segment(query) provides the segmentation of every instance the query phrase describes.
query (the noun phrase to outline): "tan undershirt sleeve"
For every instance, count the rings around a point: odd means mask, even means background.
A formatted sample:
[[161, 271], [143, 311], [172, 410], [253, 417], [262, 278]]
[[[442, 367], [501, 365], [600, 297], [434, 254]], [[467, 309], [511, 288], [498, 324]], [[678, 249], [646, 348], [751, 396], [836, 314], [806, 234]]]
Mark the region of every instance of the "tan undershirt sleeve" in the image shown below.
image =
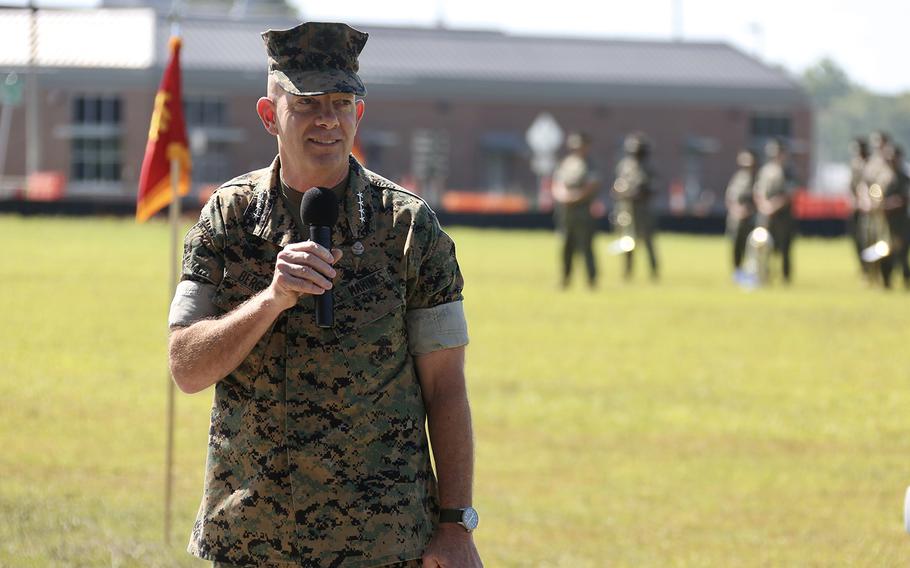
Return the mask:
[[467, 326], [462, 301], [456, 301], [429, 308], [415, 309], [407, 312], [407, 323], [409, 351], [412, 355], [424, 354], [439, 350], [463, 346], [468, 344]]

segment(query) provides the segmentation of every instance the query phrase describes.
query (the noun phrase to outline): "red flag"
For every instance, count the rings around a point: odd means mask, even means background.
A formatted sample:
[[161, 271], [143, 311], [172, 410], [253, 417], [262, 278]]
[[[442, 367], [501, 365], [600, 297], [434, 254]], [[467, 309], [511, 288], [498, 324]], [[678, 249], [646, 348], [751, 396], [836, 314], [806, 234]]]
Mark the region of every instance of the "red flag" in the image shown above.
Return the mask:
[[171, 160], [178, 160], [180, 170], [178, 188], [179, 195], [186, 195], [190, 188], [191, 163], [182, 105], [179, 55], [181, 44], [180, 38], [175, 36], [170, 39], [170, 58], [156, 96], [145, 154], [140, 175], [136, 215], [137, 221], [143, 222], [172, 202], [171, 171]]

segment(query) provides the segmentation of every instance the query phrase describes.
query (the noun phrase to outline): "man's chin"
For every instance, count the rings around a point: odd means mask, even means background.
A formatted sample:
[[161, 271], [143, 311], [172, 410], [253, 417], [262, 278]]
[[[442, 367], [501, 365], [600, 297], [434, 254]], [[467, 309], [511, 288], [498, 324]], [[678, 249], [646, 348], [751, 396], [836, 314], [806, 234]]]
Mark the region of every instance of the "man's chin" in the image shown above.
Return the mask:
[[308, 156], [307, 159], [300, 162], [301, 167], [307, 172], [307, 177], [314, 180], [327, 180], [318, 182], [321, 186], [335, 182], [327, 181], [338, 178], [347, 172], [349, 162], [347, 155], [328, 155], [326, 156]]

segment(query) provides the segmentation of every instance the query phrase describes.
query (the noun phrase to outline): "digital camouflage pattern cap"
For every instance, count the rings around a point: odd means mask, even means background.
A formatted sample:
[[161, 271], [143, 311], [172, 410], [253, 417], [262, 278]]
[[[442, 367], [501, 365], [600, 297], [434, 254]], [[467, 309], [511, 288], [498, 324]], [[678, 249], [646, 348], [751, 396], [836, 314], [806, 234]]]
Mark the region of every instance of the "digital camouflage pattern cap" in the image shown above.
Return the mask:
[[342, 92], [363, 96], [367, 91], [357, 73], [359, 69], [358, 57], [368, 38], [368, 34], [341, 23], [308, 22], [286, 30], [269, 30], [262, 33], [268, 56], [269, 75], [275, 78], [280, 86], [289, 93], [300, 96]]

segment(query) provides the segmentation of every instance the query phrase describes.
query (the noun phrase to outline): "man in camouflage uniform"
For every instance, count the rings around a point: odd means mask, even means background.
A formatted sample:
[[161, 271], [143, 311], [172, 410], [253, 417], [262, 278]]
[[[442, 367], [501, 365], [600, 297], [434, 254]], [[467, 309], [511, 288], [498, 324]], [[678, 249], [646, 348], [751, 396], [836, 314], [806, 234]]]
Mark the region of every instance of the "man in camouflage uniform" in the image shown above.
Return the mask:
[[593, 249], [593, 240], [596, 230], [595, 221], [591, 213], [591, 204], [596, 197], [600, 182], [599, 175], [594, 168], [589, 157], [590, 143], [588, 137], [582, 133], [572, 133], [567, 138], [566, 145], [569, 153], [560, 163], [554, 173], [553, 197], [557, 205], [555, 213], [557, 229], [562, 239], [562, 287], [566, 288], [570, 279], [574, 254], [579, 251], [584, 256], [589, 286], [593, 288], [596, 284], [596, 264]]
[[889, 136], [883, 132], [877, 131], [869, 135], [870, 155], [862, 171], [862, 180], [858, 186], [857, 195], [857, 205], [861, 212], [860, 219], [860, 239], [862, 249], [867, 249], [880, 242], [888, 243], [889, 249], [882, 258], [866, 259], [866, 275], [871, 285], [880, 282], [886, 286], [890, 286], [891, 258], [894, 252], [889, 220], [886, 214], [885, 199], [886, 192], [892, 196], [888, 203], [893, 203], [899, 193], [899, 178], [893, 164], [893, 156], [888, 155], [890, 144]]
[[[364, 108], [357, 58], [368, 36], [343, 24], [310, 23], [263, 34], [269, 58], [268, 96], [259, 99], [256, 110], [266, 130], [277, 138], [279, 154], [269, 167], [240, 176], [217, 189], [186, 237], [182, 278], [171, 308], [170, 366], [175, 380], [184, 392], [197, 392], [215, 384], [203, 498], [188, 551], [219, 566], [341, 567], [422, 566], [482, 566], [469, 530], [476, 526], [476, 512], [472, 509], [473, 443], [464, 374], [464, 347], [467, 337], [462, 305], [462, 279], [451, 240], [441, 229], [432, 210], [420, 199], [363, 167], [349, 155]], [[336, 248], [330, 251], [309, 240], [298, 212], [301, 192], [313, 187], [329, 188], [339, 196], [340, 216], [333, 230]], [[314, 295], [335, 292], [334, 328], [320, 328], [314, 320]], [[438, 480], [431, 465], [427, 426], [432, 443]]]
[[782, 275], [785, 283], [790, 283], [792, 270], [790, 254], [792, 241], [795, 233], [795, 221], [792, 214], [792, 201], [795, 184], [788, 166], [786, 149], [779, 140], [770, 140], [765, 147], [766, 163], [761, 167], [757, 175], [754, 191], [758, 212], [756, 224], [767, 229], [773, 241], [774, 251], [780, 254], [782, 262]]
[[726, 189], [725, 200], [727, 208], [727, 232], [733, 243], [733, 269], [738, 273], [741, 268], [748, 236], [754, 227], [755, 215], [755, 204], [753, 192], [753, 187], [755, 179], [756, 165], [755, 155], [750, 150], [741, 150], [737, 157], [738, 169], [730, 181]]
[[892, 254], [888, 257], [883, 265], [883, 276], [886, 283], [890, 284], [891, 272], [896, 266], [900, 266], [905, 288], [910, 289], [910, 258], [908, 258], [908, 237], [910, 237], [910, 218], [908, 218], [908, 198], [910, 198], [910, 179], [905, 169], [902, 148], [893, 142], [885, 148], [885, 155], [893, 175], [888, 185], [884, 188], [883, 197], [883, 207], [890, 234]]
[[[614, 203], [614, 222], [623, 236], [632, 236], [635, 240], [635, 249], [643, 244], [648, 251], [652, 281], [658, 278], [658, 265], [653, 240], [655, 225], [651, 204], [653, 193], [653, 174], [648, 160], [650, 149], [647, 139], [640, 133], [634, 133], [627, 136], [624, 142], [625, 155], [618, 164], [616, 170], [616, 179], [612, 187]], [[631, 278], [633, 267], [633, 250], [624, 253], [625, 259], [624, 278]]]
[[899, 264], [901, 268], [905, 286], [910, 287], [910, 266], [907, 255], [907, 241], [910, 231], [910, 221], [907, 214], [908, 194], [910, 181], [904, 168], [901, 148], [885, 139], [881, 144], [879, 153], [881, 161], [876, 161], [876, 167], [867, 169], [864, 184], [860, 186], [864, 193], [864, 204], [867, 209], [866, 242], [869, 247], [879, 240], [887, 242], [889, 253], [875, 263], [880, 272], [882, 284], [887, 288], [891, 286], [891, 278], [893, 270]]

